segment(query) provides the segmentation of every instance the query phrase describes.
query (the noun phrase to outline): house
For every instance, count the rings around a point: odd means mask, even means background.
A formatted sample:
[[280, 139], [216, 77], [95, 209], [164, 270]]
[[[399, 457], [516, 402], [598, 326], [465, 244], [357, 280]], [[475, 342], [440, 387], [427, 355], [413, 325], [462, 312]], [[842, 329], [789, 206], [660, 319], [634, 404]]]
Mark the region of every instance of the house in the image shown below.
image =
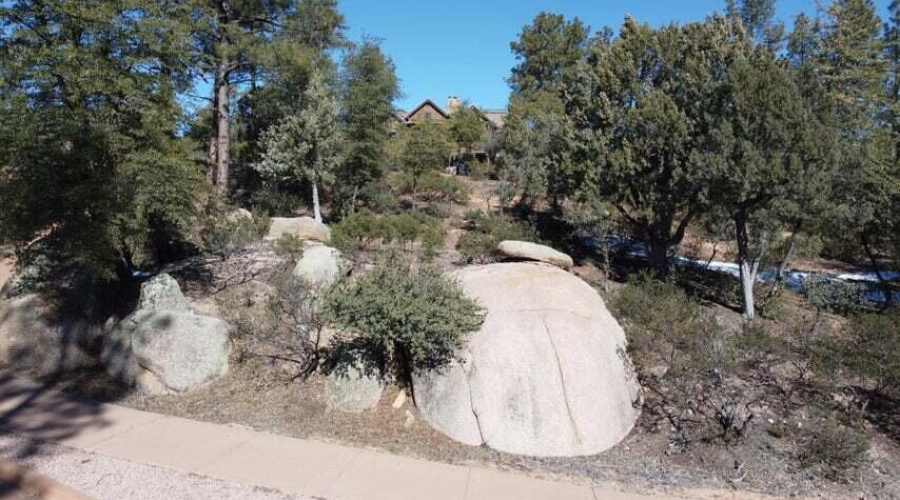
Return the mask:
[[[461, 100], [455, 96], [450, 96], [447, 101], [446, 108], [442, 108], [429, 98], [425, 100], [410, 111], [399, 111], [394, 114], [397, 123], [409, 126], [426, 121], [445, 121], [450, 119], [463, 104]], [[498, 109], [484, 109], [473, 107], [484, 119], [488, 133], [492, 134], [505, 126], [507, 111]]]
[[[446, 107], [442, 108], [431, 99], [427, 99], [408, 112], [404, 111], [397, 111], [394, 115], [394, 120], [392, 127], [395, 133], [399, 132], [398, 127], [411, 127], [427, 121], [448, 121], [463, 106], [463, 102], [456, 96], [450, 96], [447, 101]], [[483, 120], [487, 138], [491, 137], [505, 126], [507, 111], [499, 109], [484, 109], [473, 106], [473, 108]], [[449, 160], [450, 164], [454, 164], [458, 174], [467, 174], [470, 166], [453, 161], [463, 151], [458, 151]], [[484, 144], [482, 144], [472, 153], [480, 160], [490, 162], [490, 156]]]

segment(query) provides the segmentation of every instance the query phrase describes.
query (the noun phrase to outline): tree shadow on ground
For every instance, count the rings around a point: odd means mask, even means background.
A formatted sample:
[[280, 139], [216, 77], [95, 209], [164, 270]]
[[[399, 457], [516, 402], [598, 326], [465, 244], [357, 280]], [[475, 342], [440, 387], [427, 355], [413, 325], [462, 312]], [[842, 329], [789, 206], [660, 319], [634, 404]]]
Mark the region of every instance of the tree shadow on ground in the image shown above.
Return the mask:
[[867, 419], [884, 434], [900, 445], [900, 399], [886, 395], [869, 391], [861, 391], [867, 399], [866, 412]]

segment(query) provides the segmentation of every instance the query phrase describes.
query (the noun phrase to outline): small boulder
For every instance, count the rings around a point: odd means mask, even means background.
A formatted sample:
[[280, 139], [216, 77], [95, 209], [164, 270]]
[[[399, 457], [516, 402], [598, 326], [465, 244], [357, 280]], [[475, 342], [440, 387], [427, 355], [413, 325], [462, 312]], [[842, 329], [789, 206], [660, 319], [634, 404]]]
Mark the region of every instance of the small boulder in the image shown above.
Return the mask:
[[342, 264], [341, 253], [336, 249], [322, 245], [307, 245], [304, 249], [302, 256], [296, 265], [293, 274], [297, 277], [302, 279], [314, 286], [327, 286], [333, 284], [340, 276]]
[[137, 309], [143, 311], [157, 311], [161, 310], [187, 312], [191, 311], [189, 303], [183, 294], [177, 281], [170, 275], [166, 273], [161, 273], [142, 284]]
[[198, 387], [226, 373], [231, 346], [228, 323], [219, 318], [195, 315], [175, 280], [167, 274], [161, 274], [142, 284], [137, 310], [119, 323], [112, 320], [107, 324], [102, 346], [101, 361], [109, 373], [127, 383], [139, 386], [151, 393], [165, 392], [161, 386], [171, 391], [182, 392]]
[[138, 364], [155, 375], [167, 387], [178, 392], [183, 392], [200, 386], [227, 373], [230, 350], [229, 325], [221, 319], [171, 311], [155, 311], [142, 314], [137, 320], [137, 326], [132, 337], [132, 347]]
[[547, 263], [562, 268], [569, 271], [574, 265], [573, 259], [568, 255], [546, 246], [528, 242], [507, 240], [500, 243], [498, 247], [499, 253], [506, 257], [514, 259], [535, 261]]
[[267, 235], [265, 239], [272, 241], [276, 240], [286, 235], [291, 235], [306, 241], [312, 241], [326, 243], [330, 240], [330, 228], [310, 217], [299, 217], [297, 218], [272, 218], [270, 227]]
[[342, 411], [350, 413], [362, 413], [375, 407], [382, 397], [384, 386], [380, 380], [374, 375], [366, 373], [352, 364], [328, 374], [326, 378], [326, 389], [329, 400], [334, 407]]

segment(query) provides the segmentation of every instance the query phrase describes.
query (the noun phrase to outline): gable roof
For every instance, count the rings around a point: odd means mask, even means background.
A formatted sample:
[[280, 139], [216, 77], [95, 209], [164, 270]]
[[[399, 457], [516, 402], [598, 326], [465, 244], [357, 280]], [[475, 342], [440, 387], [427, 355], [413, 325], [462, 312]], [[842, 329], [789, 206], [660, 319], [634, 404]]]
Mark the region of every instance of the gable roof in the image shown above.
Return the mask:
[[429, 105], [435, 109], [443, 118], [447, 119], [451, 116], [430, 99], [427, 99], [424, 101], [406, 115], [407, 120], [414, 115], [424, 107]]

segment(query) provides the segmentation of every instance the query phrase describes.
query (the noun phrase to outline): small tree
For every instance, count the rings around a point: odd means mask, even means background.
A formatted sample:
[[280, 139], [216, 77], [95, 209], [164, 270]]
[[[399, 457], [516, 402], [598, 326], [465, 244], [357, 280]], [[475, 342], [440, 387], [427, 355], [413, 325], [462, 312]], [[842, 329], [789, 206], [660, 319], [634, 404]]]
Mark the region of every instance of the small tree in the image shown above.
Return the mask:
[[451, 138], [464, 155], [468, 156], [472, 155], [474, 149], [483, 139], [486, 131], [483, 119], [475, 108], [467, 104], [463, 104], [454, 114], [451, 118], [449, 124], [449, 134]]
[[453, 360], [465, 343], [467, 334], [480, 328], [485, 314], [475, 301], [466, 297], [457, 283], [443, 276], [437, 268], [429, 266], [416, 269], [400, 251], [390, 250], [380, 257], [373, 268], [357, 280], [340, 283], [326, 295], [323, 312], [339, 329], [350, 336], [350, 347], [364, 351], [364, 355], [383, 375], [407, 384], [414, 370], [440, 367]]
[[737, 259], [743, 293], [744, 316], [749, 319], [755, 317], [754, 288], [760, 265], [770, 245], [773, 231], [783, 226], [784, 214], [800, 211], [796, 203], [813, 203], [812, 190], [819, 189], [823, 195], [827, 194], [829, 167], [815, 138], [823, 132], [817, 119], [791, 79], [791, 75], [777, 62], [769, 49], [755, 49], [748, 57], [736, 59], [728, 70], [719, 110], [722, 121], [714, 133], [718, 153], [713, 162], [713, 177], [710, 190], [714, 204], [733, 220], [738, 251]]
[[261, 161], [252, 166], [264, 177], [274, 182], [291, 181], [308, 181], [311, 186], [315, 220], [322, 222], [318, 185], [333, 181], [334, 170], [340, 162], [339, 155], [340, 139], [338, 133], [334, 99], [328, 92], [322, 77], [316, 73], [311, 80], [303, 96], [299, 111], [288, 115], [278, 123], [269, 128], [262, 136], [264, 151]]
[[415, 206], [417, 188], [420, 180], [426, 172], [439, 170], [446, 162], [452, 147], [447, 135], [447, 130], [440, 123], [429, 121], [415, 125], [408, 133], [402, 157], [403, 171], [410, 177], [413, 205]]

